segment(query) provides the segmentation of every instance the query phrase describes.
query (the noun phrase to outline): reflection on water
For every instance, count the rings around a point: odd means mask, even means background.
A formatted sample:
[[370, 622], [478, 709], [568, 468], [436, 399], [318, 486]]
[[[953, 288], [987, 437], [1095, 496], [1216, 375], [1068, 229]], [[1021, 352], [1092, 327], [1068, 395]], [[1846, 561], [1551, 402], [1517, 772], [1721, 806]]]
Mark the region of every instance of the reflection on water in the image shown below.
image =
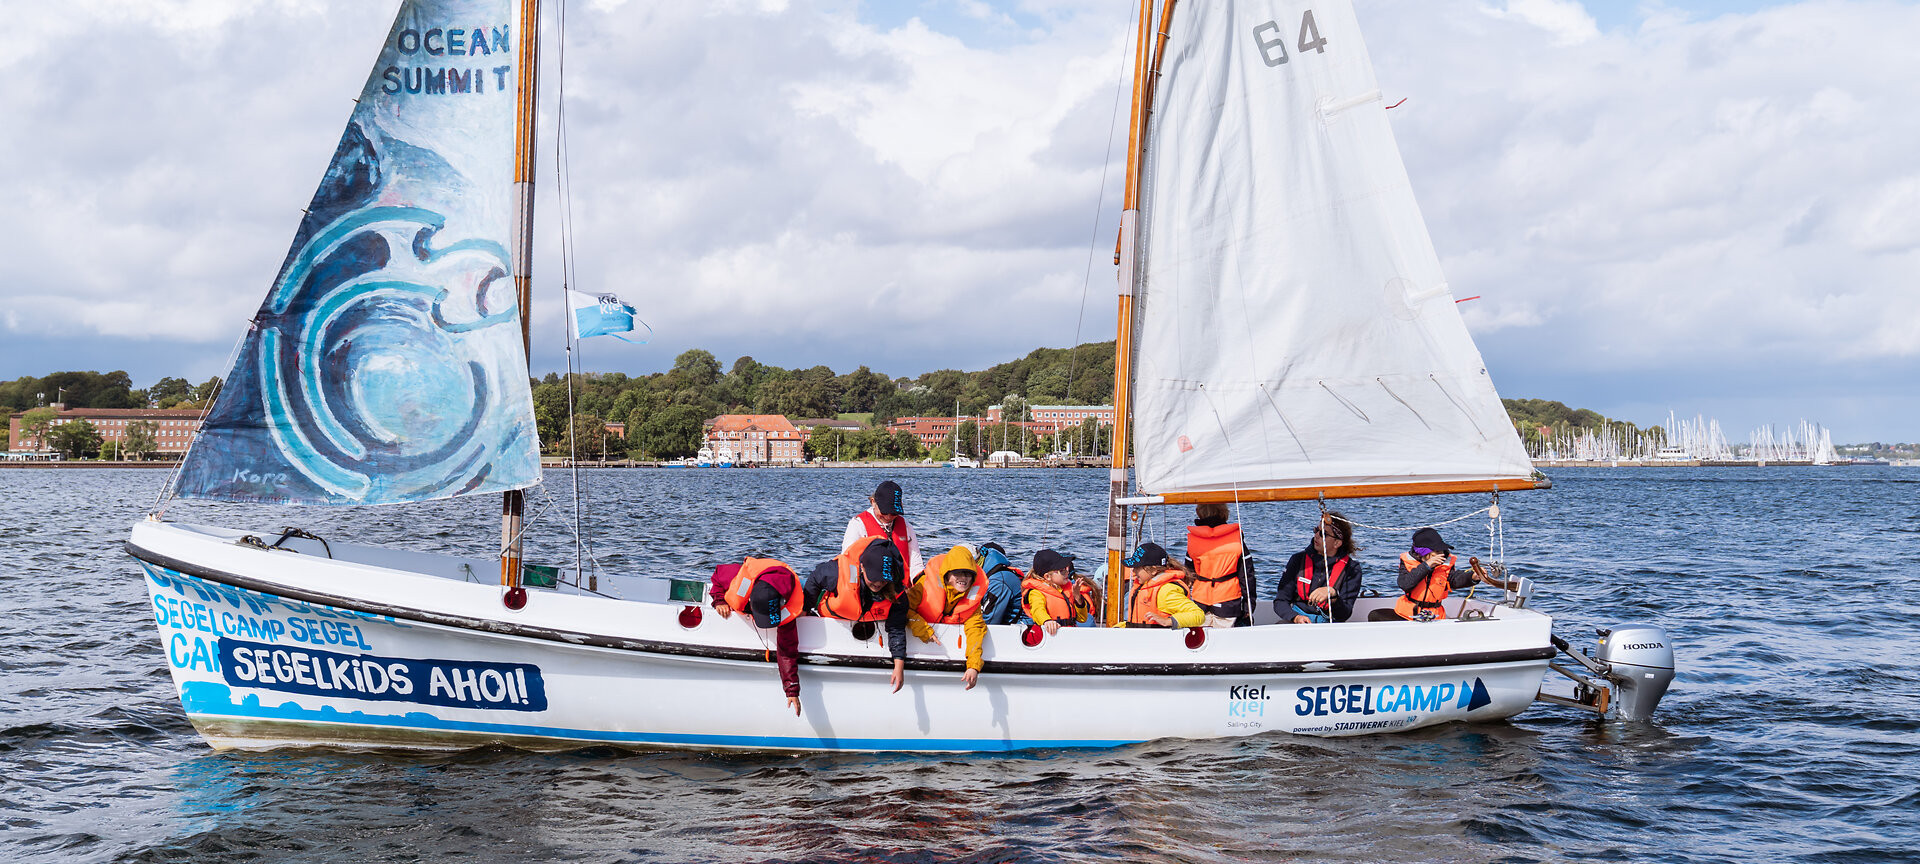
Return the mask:
[[[1556, 861], [1913, 860], [1920, 857], [1920, 698], [1911, 622], [1920, 610], [1920, 517], [1913, 509], [1920, 473], [1888, 469], [1625, 469], [1557, 471], [1555, 492], [1504, 498], [1513, 569], [1542, 580], [1541, 606], [1575, 644], [1592, 644], [1592, 627], [1639, 618], [1675, 633], [1683, 669], [1656, 725], [1605, 724], [1540, 706], [1511, 723], [1342, 740], [1265, 737], [997, 756], [715, 754], [597, 748], [558, 755], [499, 750], [412, 756], [322, 751], [210, 752], [180, 717], [135, 569], [118, 547], [163, 477], [146, 471], [2, 471], [14, 518], [0, 524], [0, 559], [9, 565], [8, 626], [0, 630], [0, 798], [11, 803], [0, 846], [19, 860], [140, 861], [280, 860], [853, 861]], [[608, 572], [693, 573], [751, 552], [810, 563], [833, 554], [846, 519], [884, 475], [863, 471], [587, 471], [589, 541]], [[910, 514], [928, 547], [994, 539], [1023, 557], [1042, 544], [1097, 556], [1104, 527], [1103, 471], [900, 471]], [[290, 523], [333, 535], [429, 551], [483, 551], [493, 540], [498, 504], [479, 499], [401, 508], [280, 509], [178, 504], [169, 517], [271, 528]], [[1241, 510], [1268, 580], [1313, 527], [1313, 505], [1264, 505]], [[560, 474], [550, 495], [534, 494], [536, 558], [570, 562], [570, 491]], [[1483, 502], [1462, 499], [1343, 503], [1344, 511], [1369, 524], [1410, 524], [1473, 510]], [[1381, 587], [1404, 537], [1361, 532], [1370, 584]], [[1453, 543], [1476, 555], [1487, 547], [1485, 524], [1470, 520], [1446, 530]], [[1164, 533], [1178, 535], [1184, 514], [1169, 513]]]

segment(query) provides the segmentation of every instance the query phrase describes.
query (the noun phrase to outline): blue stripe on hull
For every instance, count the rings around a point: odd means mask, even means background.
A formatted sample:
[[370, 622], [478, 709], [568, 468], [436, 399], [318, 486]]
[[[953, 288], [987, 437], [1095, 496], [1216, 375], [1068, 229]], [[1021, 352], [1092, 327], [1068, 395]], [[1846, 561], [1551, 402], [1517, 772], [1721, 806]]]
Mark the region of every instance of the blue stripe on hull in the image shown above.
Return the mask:
[[187, 682], [181, 694], [182, 705], [190, 717], [326, 724], [483, 735], [487, 734], [591, 743], [767, 749], [874, 751], [1008, 751], [1030, 749], [1106, 748], [1139, 742], [1135, 740], [1098, 740], [879, 738], [833, 738], [632, 732], [562, 728], [520, 724], [450, 720], [415, 711], [401, 716], [345, 712], [328, 707], [309, 709], [290, 702], [274, 707], [262, 706], [256, 696], [247, 696], [240, 704], [232, 703], [228, 687], [208, 682]]

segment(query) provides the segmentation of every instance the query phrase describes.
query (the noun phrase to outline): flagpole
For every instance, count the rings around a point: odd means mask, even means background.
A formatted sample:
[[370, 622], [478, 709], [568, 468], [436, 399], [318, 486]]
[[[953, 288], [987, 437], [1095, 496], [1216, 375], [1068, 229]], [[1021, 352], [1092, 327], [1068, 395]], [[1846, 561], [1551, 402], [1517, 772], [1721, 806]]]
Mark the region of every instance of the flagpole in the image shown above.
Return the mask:
[[[535, 127], [537, 118], [540, 0], [520, 0], [519, 59], [514, 164], [515, 219], [513, 227], [513, 274], [529, 376], [531, 368], [531, 269], [533, 236]], [[522, 561], [524, 517], [524, 493], [517, 489], [504, 492], [502, 504], [501, 582], [511, 592], [520, 586]]]

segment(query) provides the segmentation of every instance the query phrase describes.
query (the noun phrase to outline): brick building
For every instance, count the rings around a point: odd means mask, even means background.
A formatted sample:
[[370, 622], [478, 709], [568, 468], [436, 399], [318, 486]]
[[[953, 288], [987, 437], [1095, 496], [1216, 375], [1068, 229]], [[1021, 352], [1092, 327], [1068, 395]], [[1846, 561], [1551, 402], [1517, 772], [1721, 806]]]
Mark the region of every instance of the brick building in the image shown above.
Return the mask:
[[734, 464], [798, 463], [804, 459], [802, 447], [808, 434], [781, 415], [721, 415], [708, 422], [704, 443], [718, 459], [724, 460], [729, 456]]
[[[1113, 423], [1113, 406], [1049, 405], [1031, 405], [1027, 410], [1019, 412], [1030, 423], [1029, 427], [1050, 434], [1055, 434], [1062, 428], [1077, 426], [1089, 417], [1095, 418], [1101, 427], [1110, 427]], [[1002, 423], [1002, 405], [992, 405], [987, 410], [986, 420], [990, 423]]]
[[[134, 422], [145, 421], [154, 424], [153, 436], [157, 449], [154, 455], [176, 457], [184, 454], [199, 429], [201, 413], [200, 409], [100, 409], [86, 408], [68, 409], [57, 403], [52, 406], [57, 412], [49, 430], [76, 420], [84, 419], [91, 423], [112, 452], [114, 443], [124, 441], [128, 429]], [[10, 449], [17, 451], [35, 451], [48, 449], [45, 443], [22, 428], [23, 411], [9, 419]]]
[[955, 429], [958, 425], [976, 419], [969, 417], [961, 417], [957, 419], [952, 417], [899, 417], [889, 423], [887, 429], [890, 434], [902, 431], [908, 431], [915, 435], [922, 447], [928, 450], [952, 444]]

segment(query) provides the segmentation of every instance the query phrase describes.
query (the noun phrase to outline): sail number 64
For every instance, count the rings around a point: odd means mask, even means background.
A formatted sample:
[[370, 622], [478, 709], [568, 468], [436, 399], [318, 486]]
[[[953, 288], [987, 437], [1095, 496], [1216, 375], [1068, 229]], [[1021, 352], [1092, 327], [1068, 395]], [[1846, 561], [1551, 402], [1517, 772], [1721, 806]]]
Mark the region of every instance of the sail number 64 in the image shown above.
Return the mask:
[[[1289, 59], [1281, 27], [1276, 21], [1268, 21], [1253, 28], [1253, 35], [1262, 57], [1268, 67], [1275, 67], [1287, 63]], [[1324, 53], [1327, 40], [1320, 34], [1311, 9], [1305, 11], [1301, 20], [1295, 47], [1298, 53]]]

